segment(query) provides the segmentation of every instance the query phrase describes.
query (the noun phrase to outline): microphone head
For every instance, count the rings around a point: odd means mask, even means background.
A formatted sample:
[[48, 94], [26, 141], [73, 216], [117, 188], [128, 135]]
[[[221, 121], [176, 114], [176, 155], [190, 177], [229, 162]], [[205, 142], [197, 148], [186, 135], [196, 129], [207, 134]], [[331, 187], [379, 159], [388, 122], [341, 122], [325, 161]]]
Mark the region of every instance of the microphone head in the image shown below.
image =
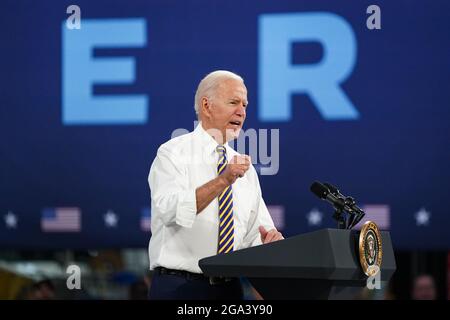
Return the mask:
[[315, 181], [310, 187], [311, 192], [321, 199], [325, 199], [328, 194], [330, 193], [329, 189], [319, 182], [317, 181]]

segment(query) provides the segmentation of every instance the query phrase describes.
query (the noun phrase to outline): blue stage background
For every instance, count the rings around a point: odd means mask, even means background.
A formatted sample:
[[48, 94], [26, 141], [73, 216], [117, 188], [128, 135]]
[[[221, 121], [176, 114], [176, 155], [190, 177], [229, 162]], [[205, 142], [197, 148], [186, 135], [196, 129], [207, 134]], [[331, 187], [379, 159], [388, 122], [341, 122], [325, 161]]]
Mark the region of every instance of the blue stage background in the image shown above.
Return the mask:
[[[448, 208], [450, 173], [450, 41], [450, 1], [376, 1], [381, 10], [381, 30], [369, 30], [366, 26], [368, 1], [234, 1], [56, 1], [7, 1], [0, 2], [1, 67], [0, 88], [1, 135], [0, 140], [0, 247], [5, 249], [139, 247], [147, 246], [150, 233], [140, 226], [150, 204], [147, 176], [158, 146], [169, 139], [173, 129], [182, 128], [192, 130], [194, 121], [193, 98], [198, 81], [211, 70], [227, 69], [244, 76], [250, 102], [245, 128], [280, 129], [280, 153], [279, 170], [276, 175], [259, 177], [267, 205], [279, 207], [284, 214], [284, 235], [290, 236], [334, 225], [331, 208], [310, 193], [309, 186], [315, 180], [328, 181], [338, 185], [343, 193], [354, 196], [360, 205], [381, 205], [389, 212], [388, 225], [395, 249], [450, 249], [450, 213]], [[355, 52], [354, 65], [339, 86], [357, 111], [357, 116], [348, 114], [341, 119], [325, 117], [310, 94], [291, 94], [285, 107], [292, 111], [288, 117], [278, 118], [265, 114], [262, 108], [262, 83], [272, 81], [263, 70], [270, 70], [271, 61], [262, 61], [265, 19], [291, 13], [296, 17], [313, 17], [317, 14], [328, 13], [345, 21], [354, 36]], [[127, 81], [94, 81], [93, 92], [95, 96], [140, 96], [144, 111], [139, 120], [120, 123], [89, 123], [64, 117], [64, 81], [68, 81], [69, 91], [82, 86], [77, 79], [93, 71], [81, 63], [83, 52], [64, 52], [63, 39], [69, 40], [91, 22], [101, 25], [111, 19], [137, 22], [137, 37], [136, 44], [94, 49], [94, 62], [109, 57], [134, 59], [134, 64]], [[79, 232], [45, 232], [40, 228], [44, 210], [65, 207], [79, 207], [81, 222]], [[344, 57], [347, 52], [325, 52], [318, 41], [292, 43], [290, 66], [319, 64], [325, 54]], [[81, 7], [81, 30], [65, 30], [66, 9], [71, 3]], [[323, 213], [322, 221], [312, 226], [307, 218], [314, 208]], [[288, 84], [278, 81], [265, 94], [270, 98], [270, 94]], [[115, 217], [117, 223], [105, 224], [105, 216], [108, 212]], [[112, 30], [103, 37], [114, 39], [116, 32]], [[110, 68], [111, 77], [119, 70]]]

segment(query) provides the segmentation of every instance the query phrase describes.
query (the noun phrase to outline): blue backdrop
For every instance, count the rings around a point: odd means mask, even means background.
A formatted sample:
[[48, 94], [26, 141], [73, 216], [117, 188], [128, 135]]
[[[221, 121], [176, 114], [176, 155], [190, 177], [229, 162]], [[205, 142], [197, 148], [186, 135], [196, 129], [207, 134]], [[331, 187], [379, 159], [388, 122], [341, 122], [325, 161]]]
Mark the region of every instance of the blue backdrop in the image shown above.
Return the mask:
[[[178, 128], [194, 129], [193, 97], [199, 80], [208, 72], [218, 69], [232, 70], [245, 78], [250, 103], [244, 128], [279, 129], [279, 169], [277, 174], [260, 176], [264, 198], [287, 236], [335, 225], [331, 217], [331, 208], [310, 194], [309, 187], [314, 180], [329, 181], [339, 186], [342, 192], [356, 197], [358, 204], [383, 216], [380, 223], [391, 232], [395, 249], [450, 249], [450, 215], [448, 211], [450, 172], [449, 124], [450, 114], [450, 1], [378, 1], [382, 29], [369, 29], [367, 25], [369, 1], [206, 1], [77, 1], [81, 14], [81, 29], [70, 29], [65, 20], [72, 15], [65, 10], [73, 1], [6, 1], [0, 2], [1, 67], [0, 88], [1, 135], [0, 140], [0, 247], [5, 248], [68, 248], [145, 247], [150, 236], [147, 226], [150, 202], [147, 175], [158, 146], [170, 138], [172, 131]], [[53, 216], [55, 229], [62, 225], [68, 229], [59, 232], [43, 227]]]

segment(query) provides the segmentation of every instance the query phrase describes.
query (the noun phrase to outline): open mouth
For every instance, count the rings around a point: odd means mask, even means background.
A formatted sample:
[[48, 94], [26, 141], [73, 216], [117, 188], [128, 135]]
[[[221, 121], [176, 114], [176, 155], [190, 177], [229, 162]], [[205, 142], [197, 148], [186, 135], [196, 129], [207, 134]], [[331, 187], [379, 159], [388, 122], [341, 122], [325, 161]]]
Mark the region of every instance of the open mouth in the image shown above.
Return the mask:
[[240, 126], [241, 124], [241, 122], [239, 121], [230, 121], [229, 123], [233, 125]]

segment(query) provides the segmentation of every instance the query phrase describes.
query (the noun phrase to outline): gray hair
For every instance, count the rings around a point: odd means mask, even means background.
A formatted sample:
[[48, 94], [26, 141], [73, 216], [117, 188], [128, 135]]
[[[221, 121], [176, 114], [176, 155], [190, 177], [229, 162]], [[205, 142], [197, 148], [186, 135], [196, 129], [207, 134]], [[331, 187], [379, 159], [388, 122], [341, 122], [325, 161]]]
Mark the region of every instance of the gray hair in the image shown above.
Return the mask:
[[214, 95], [214, 92], [223, 80], [232, 79], [240, 81], [244, 83], [243, 78], [236, 74], [232, 72], [224, 70], [218, 70], [210, 73], [205, 76], [200, 82], [197, 89], [195, 94], [194, 107], [198, 119], [199, 116], [199, 110], [201, 103], [202, 97], [206, 96], [210, 98]]

